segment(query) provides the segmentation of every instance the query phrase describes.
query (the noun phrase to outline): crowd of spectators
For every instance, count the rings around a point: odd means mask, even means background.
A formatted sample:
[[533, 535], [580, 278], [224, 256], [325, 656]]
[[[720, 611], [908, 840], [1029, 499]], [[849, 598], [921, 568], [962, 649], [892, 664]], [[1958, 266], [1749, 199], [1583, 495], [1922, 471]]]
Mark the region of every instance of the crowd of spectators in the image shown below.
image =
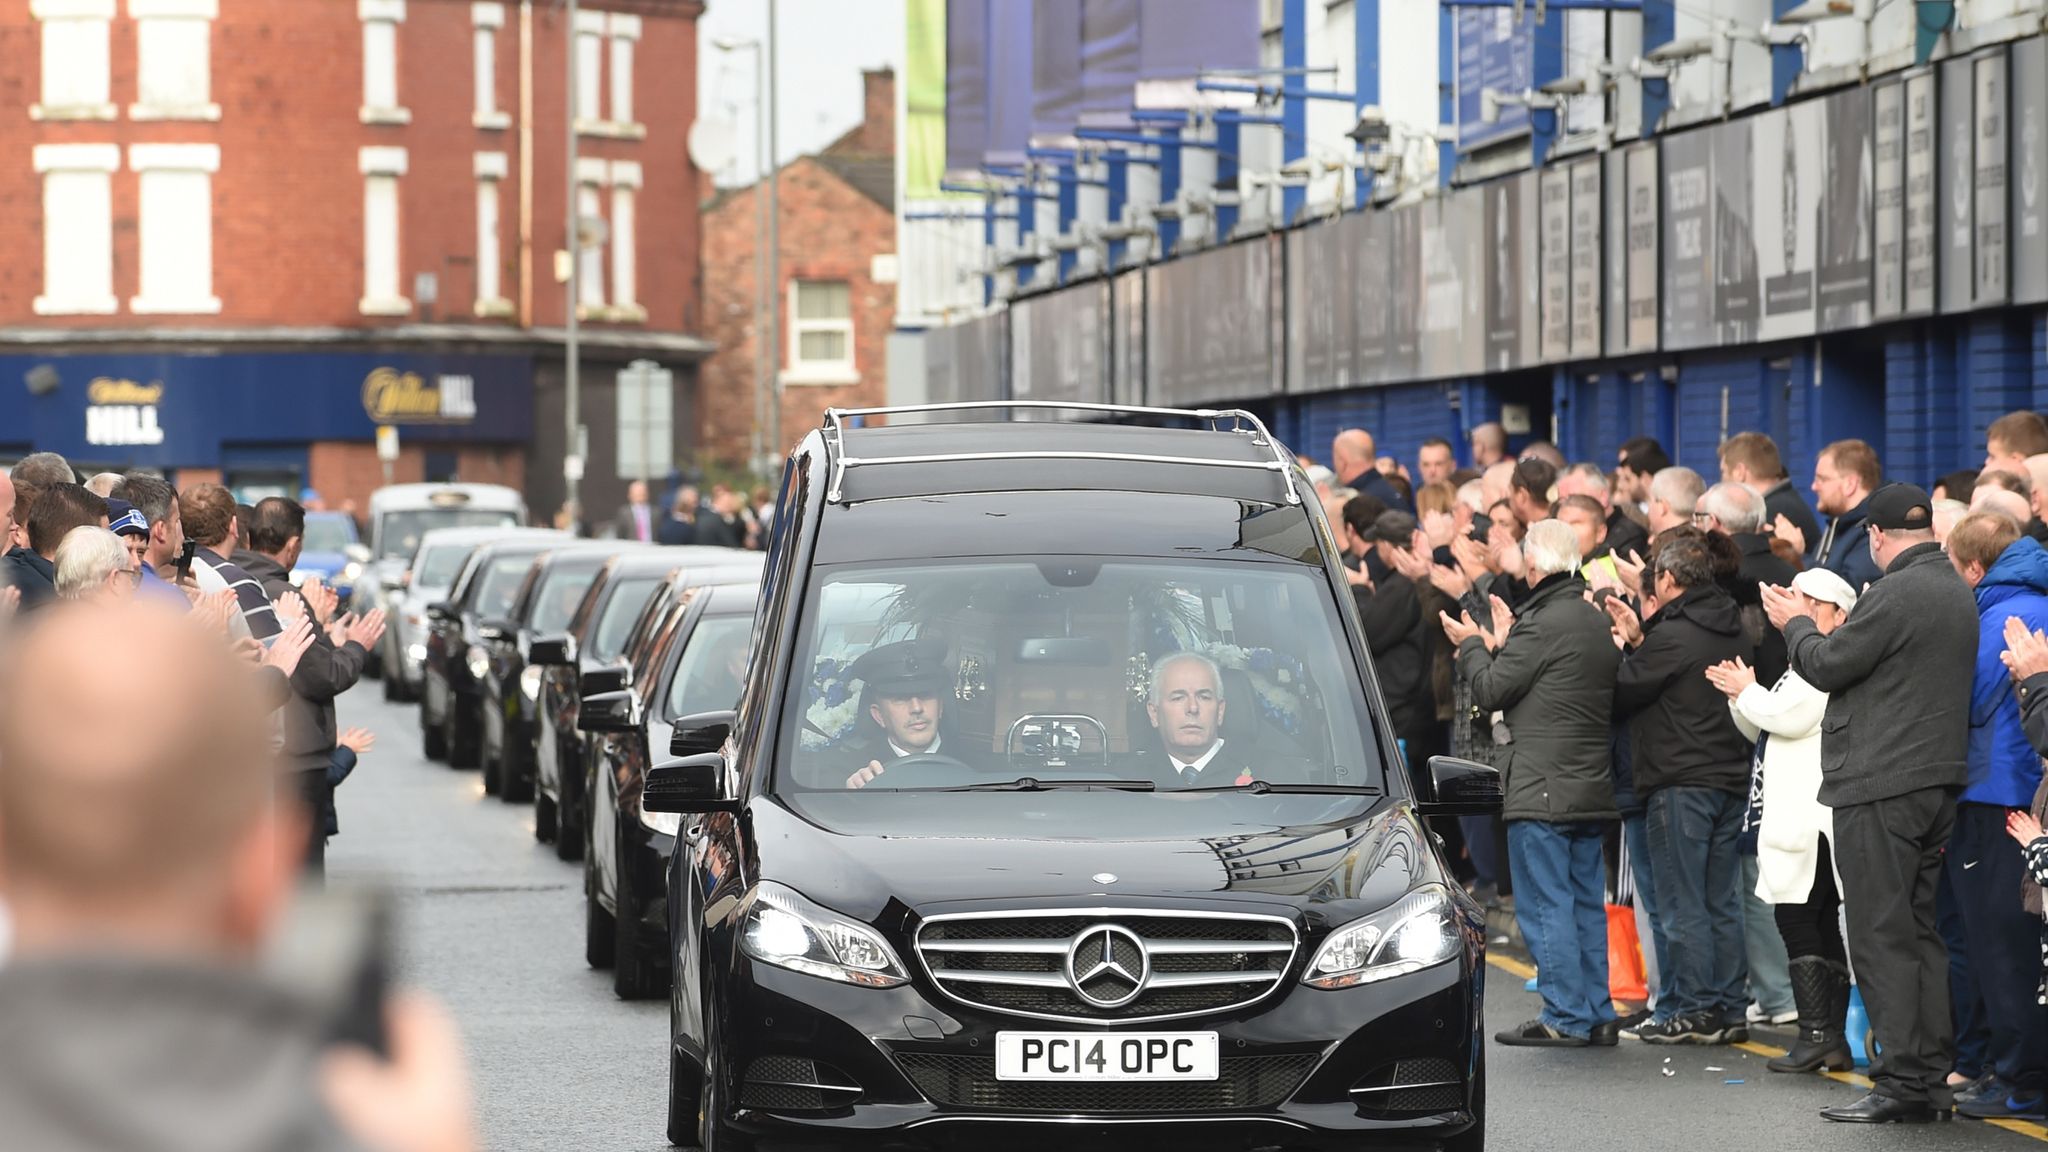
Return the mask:
[[[1850, 1006], [1858, 998], [1868, 1013], [1870, 1094], [1822, 1113], [1845, 1122], [1924, 1121], [1955, 1113], [1989, 1119], [2041, 1119], [2048, 1108], [2048, 945], [2036, 872], [2048, 874], [2042, 759], [2048, 740], [2048, 420], [2020, 411], [1990, 424], [1983, 467], [1932, 478], [1931, 490], [1886, 476], [1876, 450], [1858, 439], [1829, 443], [1816, 457], [1806, 499], [1769, 436], [1747, 431], [1722, 443], [1713, 481], [1643, 436], [1621, 445], [1613, 463], [1569, 462], [1545, 442], [1510, 456], [1499, 425], [1473, 430], [1470, 469], [1455, 468], [1449, 443], [1431, 440], [1417, 457], [1420, 488], [1359, 429], [1337, 435], [1329, 467], [1309, 470], [1346, 556], [1349, 583], [1409, 770], [1423, 780], [1429, 757], [1448, 753], [1499, 767], [1506, 792], [1502, 817], [1462, 817], [1446, 833], [1476, 898], [1509, 912], [1536, 967], [1541, 1015], [1495, 1037], [1501, 1044], [1555, 1047], [1746, 1042], [1752, 1028], [1790, 1024], [1797, 1033], [1770, 1069], [1790, 1073], [1851, 1068]], [[1637, 1011], [1617, 1013], [1609, 973], [1609, 907], [1632, 902], [1650, 994]]]
[[281, 496], [242, 506], [217, 483], [175, 488], [157, 475], [100, 473], [84, 484], [61, 456], [38, 452], [0, 476], [0, 920], [0, 1014], [10, 1037], [0, 1054], [0, 1129], [10, 1146], [60, 1150], [114, 1147], [465, 1152], [475, 1147], [458, 1038], [440, 1008], [367, 979], [388, 966], [358, 905], [322, 889], [325, 840], [338, 831], [333, 791], [375, 742], [365, 729], [337, 730], [333, 700], [355, 682], [384, 627], [381, 613], [351, 616], [317, 577], [294, 574], [305, 532], [305, 507]]

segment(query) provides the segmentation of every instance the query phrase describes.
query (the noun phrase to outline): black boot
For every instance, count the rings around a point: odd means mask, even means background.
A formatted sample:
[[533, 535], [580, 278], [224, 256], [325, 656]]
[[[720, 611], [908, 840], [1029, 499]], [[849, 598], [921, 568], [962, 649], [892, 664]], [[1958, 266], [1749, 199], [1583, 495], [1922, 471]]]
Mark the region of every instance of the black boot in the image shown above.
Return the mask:
[[1818, 956], [1804, 956], [1790, 960], [1790, 975], [1799, 1015], [1797, 1043], [1783, 1056], [1770, 1060], [1766, 1066], [1772, 1072], [1801, 1073], [1825, 1069], [1844, 1072], [1853, 1066], [1853, 1057], [1844, 1033], [1849, 994], [1849, 975], [1842, 965]]

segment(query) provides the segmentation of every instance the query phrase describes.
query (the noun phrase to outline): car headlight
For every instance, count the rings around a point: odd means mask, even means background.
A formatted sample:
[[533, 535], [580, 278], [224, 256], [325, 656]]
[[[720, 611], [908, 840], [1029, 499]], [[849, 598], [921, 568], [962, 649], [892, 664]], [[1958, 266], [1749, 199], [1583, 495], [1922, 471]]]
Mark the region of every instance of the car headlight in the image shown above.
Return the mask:
[[362, 574], [363, 566], [358, 562], [351, 561], [345, 565], [340, 574], [341, 580], [353, 586]]
[[530, 703], [538, 701], [544, 670], [541, 666], [530, 666], [523, 669], [519, 677], [520, 690], [525, 700]]
[[406, 656], [409, 662], [416, 664], [423, 664], [427, 655], [425, 644], [413, 643], [406, 648]]
[[747, 895], [742, 920], [741, 948], [750, 957], [762, 963], [849, 984], [881, 988], [899, 986], [909, 979], [890, 944], [869, 926], [820, 907], [785, 886], [763, 880]]
[[465, 658], [466, 666], [472, 678], [480, 681], [487, 677], [490, 665], [488, 654], [480, 647], [471, 646], [468, 650]]
[[1302, 979], [1312, 987], [1335, 989], [1376, 982], [1422, 970], [1457, 956], [1462, 949], [1457, 914], [1447, 889], [1437, 883], [1417, 888], [1386, 909], [1337, 929], [1321, 944]]

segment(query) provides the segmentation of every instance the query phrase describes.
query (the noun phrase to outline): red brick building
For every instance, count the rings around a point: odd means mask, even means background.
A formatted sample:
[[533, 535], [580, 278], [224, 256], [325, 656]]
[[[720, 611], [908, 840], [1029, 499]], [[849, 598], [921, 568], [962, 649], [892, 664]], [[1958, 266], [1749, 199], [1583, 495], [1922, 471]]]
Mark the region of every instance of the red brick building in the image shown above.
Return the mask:
[[[684, 144], [695, 113], [698, 0], [588, 0], [574, 29], [551, 0], [10, 0], [0, 7], [0, 460], [47, 447], [90, 467], [154, 466], [188, 480], [218, 476], [250, 493], [310, 484], [331, 502], [364, 496], [383, 478], [373, 439], [380, 423], [400, 428], [396, 480], [454, 477], [522, 485], [537, 512], [560, 502], [566, 285], [556, 279], [571, 186], [565, 139], [572, 98], [578, 137], [576, 196], [591, 244], [581, 250], [586, 502], [600, 508], [620, 499], [613, 386], [620, 367], [645, 358], [674, 371], [676, 405], [688, 406], [701, 356], [698, 179]], [[566, 76], [572, 36], [580, 75], [573, 95]]]
[[[825, 407], [879, 405], [886, 399], [886, 346], [895, 313], [894, 124], [893, 72], [864, 72], [864, 121], [818, 153], [792, 161], [777, 173], [780, 334], [776, 360], [783, 382], [782, 444], [766, 446], [769, 456], [778, 456], [817, 423]], [[717, 271], [705, 284], [706, 332], [718, 350], [702, 366], [697, 441], [708, 458], [731, 464], [743, 464], [751, 454], [760, 330], [756, 263], [758, 198], [766, 191], [758, 184], [719, 192], [703, 207], [704, 265]]]

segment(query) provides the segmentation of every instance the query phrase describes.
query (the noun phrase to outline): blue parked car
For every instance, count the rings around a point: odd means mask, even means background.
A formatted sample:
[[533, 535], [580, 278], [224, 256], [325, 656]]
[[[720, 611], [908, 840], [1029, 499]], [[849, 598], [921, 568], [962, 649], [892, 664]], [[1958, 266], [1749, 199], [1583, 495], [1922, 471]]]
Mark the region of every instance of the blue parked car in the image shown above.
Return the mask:
[[307, 512], [302, 550], [290, 576], [295, 585], [308, 576], [318, 576], [322, 582], [337, 592], [344, 604], [348, 603], [355, 584], [371, 558], [368, 548], [360, 542], [356, 526], [351, 517], [341, 512]]

